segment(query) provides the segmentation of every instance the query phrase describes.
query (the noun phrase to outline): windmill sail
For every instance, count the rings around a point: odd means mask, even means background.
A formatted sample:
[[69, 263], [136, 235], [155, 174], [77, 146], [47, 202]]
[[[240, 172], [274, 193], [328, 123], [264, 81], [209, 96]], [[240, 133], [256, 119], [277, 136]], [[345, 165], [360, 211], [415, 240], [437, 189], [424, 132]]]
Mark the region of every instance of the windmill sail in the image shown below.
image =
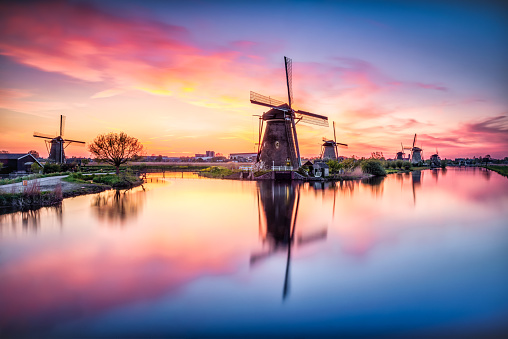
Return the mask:
[[303, 123], [327, 127], [329, 126], [328, 119], [328, 117], [321, 115], [316, 114], [300, 110], [296, 111], [295, 110], [296, 118], [298, 119]]
[[251, 103], [260, 105], [273, 108], [278, 107], [285, 105], [285, 103], [267, 96], [262, 95], [258, 93], [251, 91], [250, 94], [250, 101]]

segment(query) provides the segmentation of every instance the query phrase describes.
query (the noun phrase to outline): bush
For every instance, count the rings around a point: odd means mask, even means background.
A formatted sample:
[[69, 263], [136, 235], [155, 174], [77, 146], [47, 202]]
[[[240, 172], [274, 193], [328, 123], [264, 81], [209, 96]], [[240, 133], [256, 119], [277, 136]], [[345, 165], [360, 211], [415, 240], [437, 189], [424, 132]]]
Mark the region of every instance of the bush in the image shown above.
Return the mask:
[[343, 169], [348, 172], [352, 172], [357, 167], [360, 165], [359, 161], [356, 160], [352, 158], [348, 158], [348, 159], [343, 160], [340, 164], [342, 168]]
[[374, 159], [368, 159], [363, 161], [362, 160], [361, 167], [363, 172], [366, 173], [371, 174], [375, 176], [385, 176], [386, 172], [380, 160]]
[[331, 159], [326, 162], [326, 163], [329, 167], [329, 172], [332, 173], [336, 173], [340, 171], [340, 168], [341, 170], [343, 166], [336, 160]]
[[402, 160], [398, 160], [394, 163], [396, 163], [396, 167], [400, 169], [401, 169], [403, 165], [403, 161]]
[[59, 164], [56, 164], [46, 163], [43, 168], [43, 172], [44, 174], [61, 172], [61, 168]]
[[447, 164], [446, 165], [446, 160], [441, 160], [441, 165], [440, 163], [442, 169], [446, 168]]
[[403, 166], [406, 171], [411, 169], [412, 168], [412, 164], [408, 161], [404, 161]]

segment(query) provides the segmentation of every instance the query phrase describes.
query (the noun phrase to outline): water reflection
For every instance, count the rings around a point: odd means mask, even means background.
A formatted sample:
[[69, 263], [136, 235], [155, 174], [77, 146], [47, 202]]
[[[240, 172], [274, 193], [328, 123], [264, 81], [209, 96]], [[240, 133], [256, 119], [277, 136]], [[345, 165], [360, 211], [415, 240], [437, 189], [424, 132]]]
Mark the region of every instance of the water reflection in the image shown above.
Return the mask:
[[[258, 193], [259, 230], [262, 241], [268, 248], [264, 251], [252, 254], [250, 260], [252, 266], [259, 262], [268, 258], [276, 252], [287, 251], [287, 256], [284, 283], [282, 296], [283, 300], [286, 299], [289, 293], [289, 275], [291, 255], [291, 250], [294, 243], [301, 192], [301, 185], [296, 183], [286, 182], [279, 183], [271, 181], [259, 181], [257, 195]], [[297, 239], [298, 246], [326, 238], [327, 232], [326, 227], [325, 229], [304, 236], [300, 234]], [[324, 189], [325, 185], [317, 185], [320, 189]], [[329, 182], [326, 186], [330, 187], [332, 186]]]
[[8, 214], [0, 214], [0, 233], [4, 232], [7, 227], [11, 226], [11, 230], [14, 232], [19, 228], [25, 231], [36, 233], [41, 229], [41, 219], [45, 218], [40, 214], [50, 215], [54, 215], [59, 226], [63, 228], [63, 209], [62, 204], [58, 204], [58, 205], [40, 208], [34, 210], [20, 211]]
[[[472, 335], [505, 327], [508, 305], [506, 260], [508, 245], [507, 211], [508, 197], [508, 180], [494, 173], [488, 179], [480, 169], [450, 170], [426, 171], [389, 175], [382, 180], [300, 184], [220, 180], [186, 180], [165, 178], [168, 184], [146, 183], [147, 191], [109, 192], [63, 200], [63, 210], [45, 209], [30, 214], [16, 213], [0, 217], [0, 337], [198, 337], [280, 336], [287, 337], [337, 337], [344, 332], [359, 337], [374, 337], [378, 334], [429, 337], [436, 333], [449, 338], [455, 333]], [[105, 224], [125, 223], [122, 230], [100, 227]], [[333, 220], [332, 205], [338, 216]]]
[[146, 197], [146, 193], [143, 187], [139, 187], [132, 190], [114, 190], [101, 193], [94, 197], [91, 204], [94, 212], [100, 221], [107, 221], [109, 225], [113, 225], [117, 222], [123, 224], [129, 219], [137, 216], [139, 212], [143, 209]]
[[367, 178], [362, 180], [362, 183], [370, 187], [373, 195], [374, 196], [378, 198], [382, 196], [384, 187], [382, 184], [385, 177], [381, 176], [374, 176], [376, 177]]
[[413, 205], [416, 206], [416, 190], [420, 189], [421, 187], [421, 183], [422, 171], [418, 171], [420, 170], [411, 172], [412, 182], [412, 187], [413, 201]]

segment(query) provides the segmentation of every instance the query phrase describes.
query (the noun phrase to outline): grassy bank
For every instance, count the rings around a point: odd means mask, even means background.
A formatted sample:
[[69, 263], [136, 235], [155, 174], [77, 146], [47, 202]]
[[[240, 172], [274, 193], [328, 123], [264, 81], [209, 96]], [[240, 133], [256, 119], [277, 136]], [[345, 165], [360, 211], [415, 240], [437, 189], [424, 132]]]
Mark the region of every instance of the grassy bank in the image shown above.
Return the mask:
[[237, 171], [221, 166], [212, 166], [200, 170], [199, 173], [200, 176], [211, 178], [222, 178], [226, 176], [230, 175], [236, 172], [238, 172]]
[[60, 204], [64, 198], [72, 197], [82, 195], [97, 193], [110, 189], [128, 189], [139, 185], [144, 182], [129, 172], [118, 175], [104, 174], [105, 175], [98, 174], [84, 175], [81, 173], [72, 173], [67, 177], [62, 179], [62, 181], [77, 184], [63, 191], [60, 183], [56, 185], [52, 191], [41, 191], [41, 187], [38, 180], [33, 180], [29, 182], [28, 186], [24, 187], [22, 193], [0, 193], [0, 213], [9, 213], [22, 210], [21, 211], [37, 209], [43, 207], [52, 206]]
[[483, 167], [489, 170], [494, 171], [506, 177], [508, 177], [508, 166], [504, 166], [488, 165], [490, 166], [485, 166]]
[[80, 172], [71, 174], [67, 177], [62, 180], [72, 183], [87, 184], [106, 185], [113, 188], [118, 189], [129, 188], [140, 185], [143, 181], [128, 171], [124, 171], [117, 176], [116, 174], [95, 174], [85, 175]]

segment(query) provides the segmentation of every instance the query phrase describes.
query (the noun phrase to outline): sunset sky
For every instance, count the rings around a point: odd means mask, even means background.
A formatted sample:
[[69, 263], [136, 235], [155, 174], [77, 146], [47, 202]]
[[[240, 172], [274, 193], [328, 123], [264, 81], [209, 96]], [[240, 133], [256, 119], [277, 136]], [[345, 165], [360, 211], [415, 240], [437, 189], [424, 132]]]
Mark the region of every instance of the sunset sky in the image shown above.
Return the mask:
[[[338, 150], [341, 155], [369, 156], [375, 150], [392, 159], [401, 146], [411, 146], [415, 132], [425, 160], [438, 149], [440, 157], [508, 156], [508, 11], [500, 3], [489, 1], [124, 1], [4, 1], [0, 6], [0, 150], [23, 153], [35, 148], [44, 158], [48, 156], [43, 140], [32, 137], [33, 132], [57, 134], [60, 113], [67, 116], [65, 137], [91, 142], [98, 134], [123, 131], [141, 140], [148, 155], [189, 156], [211, 150], [227, 155], [232, 152], [251, 152], [256, 150], [258, 118], [267, 108], [249, 103], [249, 90], [286, 101], [284, 55], [293, 58], [293, 107], [328, 116], [330, 128], [297, 124], [302, 156], [318, 156], [322, 137], [333, 138], [332, 121], [336, 121], [338, 141], [349, 144], [349, 148]], [[66, 151], [67, 156], [89, 156], [87, 148], [70, 144]]]

